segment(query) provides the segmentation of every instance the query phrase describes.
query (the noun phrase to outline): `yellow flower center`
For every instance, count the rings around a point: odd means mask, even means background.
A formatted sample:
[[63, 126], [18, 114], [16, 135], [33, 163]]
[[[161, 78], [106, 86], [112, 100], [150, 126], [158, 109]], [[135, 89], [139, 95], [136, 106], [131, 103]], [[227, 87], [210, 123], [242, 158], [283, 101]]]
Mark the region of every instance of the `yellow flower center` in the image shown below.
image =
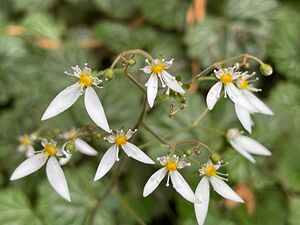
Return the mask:
[[231, 73], [226, 73], [222, 75], [221, 75], [220, 79], [223, 84], [228, 84], [232, 82], [233, 78], [233, 74]]
[[216, 176], [216, 170], [214, 166], [210, 166], [205, 169], [205, 174], [208, 176]]
[[246, 80], [240, 80], [238, 83], [238, 87], [241, 89], [248, 89], [249, 87], [249, 82]]
[[120, 136], [116, 138], [115, 141], [116, 145], [120, 146], [124, 145], [127, 141], [126, 137], [124, 136]]
[[151, 69], [153, 74], [159, 74], [163, 72], [164, 70], [164, 65], [162, 64], [153, 64]]
[[31, 144], [31, 140], [29, 139], [30, 138], [26, 136], [22, 138], [20, 142], [22, 146], [23, 145], [30, 145]]
[[44, 154], [49, 157], [49, 156], [53, 156], [56, 155], [57, 150], [56, 149], [53, 145], [49, 144], [46, 144], [44, 148]]
[[83, 87], [87, 87], [91, 85], [92, 83], [92, 79], [90, 75], [88, 74], [83, 74], [85, 73], [81, 74], [80, 73], [79, 80], [79, 84]]
[[170, 172], [177, 170], [178, 164], [177, 162], [168, 162], [165, 167], [166, 167], [166, 169]]

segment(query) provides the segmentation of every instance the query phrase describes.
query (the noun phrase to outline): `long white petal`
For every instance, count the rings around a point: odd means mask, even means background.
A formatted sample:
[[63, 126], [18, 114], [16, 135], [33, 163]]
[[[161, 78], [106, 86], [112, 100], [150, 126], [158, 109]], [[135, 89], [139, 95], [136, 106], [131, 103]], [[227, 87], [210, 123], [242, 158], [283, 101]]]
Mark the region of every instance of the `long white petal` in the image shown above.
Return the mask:
[[209, 91], [206, 98], [207, 105], [209, 110], [212, 110], [218, 99], [219, 99], [221, 90], [222, 88], [222, 83], [220, 82], [218, 82], [212, 86]]
[[244, 202], [238, 194], [228, 186], [226, 182], [219, 178], [215, 177], [210, 177], [209, 179], [215, 191], [223, 197], [230, 200], [243, 203]]
[[81, 94], [81, 88], [78, 82], [68, 87], [59, 93], [52, 101], [44, 113], [41, 120], [45, 120], [53, 117], [61, 113], [70, 107], [74, 104]]
[[255, 161], [254, 157], [237, 144], [234, 140], [230, 140], [229, 142], [235, 150], [247, 159], [253, 163], [255, 163]]
[[84, 100], [86, 109], [90, 117], [93, 121], [96, 124], [105, 131], [110, 132], [110, 130], [106, 117], [104, 110], [100, 101], [96, 93], [92, 87], [88, 87], [85, 92]]
[[235, 141], [237, 145], [241, 146], [244, 150], [250, 153], [259, 155], [268, 156], [272, 154], [267, 148], [260, 143], [253, 139], [249, 137], [242, 135], [238, 137], [237, 137]]
[[246, 109], [239, 105], [235, 104], [235, 111], [238, 118], [244, 128], [250, 133], [252, 132], [253, 120], [251, 118], [251, 113]]
[[99, 153], [96, 150], [87, 143], [81, 139], [80, 138], [76, 138], [74, 142], [76, 147], [79, 151], [80, 152], [86, 155], [93, 156], [97, 155]]
[[28, 175], [33, 173], [39, 169], [46, 163], [47, 159], [47, 158], [43, 153], [39, 153], [29, 158], [24, 161], [16, 168], [11, 177], [10, 180], [16, 180], [24, 177]]
[[153, 74], [152, 74], [149, 79], [147, 83], [146, 82], [147, 90], [147, 99], [150, 107], [152, 108], [157, 94], [158, 86], [158, 79], [157, 75]]
[[131, 143], [129, 142], [128, 142], [122, 146], [123, 149], [128, 156], [129, 157], [131, 157], [137, 160], [138, 161], [148, 164], [155, 164], [155, 162], [140, 149]]
[[165, 83], [168, 87], [176, 92], [181, 93], [179, 94], [184, 94], [185, 92], [185, 91], [174, 77], [167, 72], [165, 71], [163, 72], [162, 72], [161, 76]]
[[274, 115], [274, 114], [270, 108], [258, 98], [251, 92], [247, 90], [243, 90], [243, 93], [244, 95], [252, 105], [258, 109], [260, 113], [268, 115]]
[[117, 146], [115, 145], [114, 145], [110, 147], [103, 156], [100, 162], [95, 175], [94, 180], [95, 181], [99, 180], [100, 179], [111, 169], [114, 164], [118, 159], [118, 154], [119, 150]]
[[169, 173], [171, 174], [170, 175], [173, 186], [176, 191], [183, 197], [187, 200], [193, 203], [201, 203], [200, 199], [197, 198], [192, 190], [188, 184], [179, 172], [177, 170]]
[[52, 156], [53, 157], [50, 157], [47, 163], [46, 170], [47, 177], [50, 184], [58, 194], [62, 196], [65, 199], [69, 201], [71, 201], [67, 182], [63, 171], [58, 162], [56, 158]]
[[198, 225], [203, 225], [207, 214], [209, 202], [210, 194], [210, 190], [208, 178], [205, 175], [199, 183], [196, 189], [195, 193], [196, 197], [200, 198], [202, 199], [202, 203], [194, 203], [194, 207], [195, 213], [197, 219]]
[[165, 177], [167, 173], [167, 169], [164, 167], [157, 171], [150, 177], [145, 186], [143, 192], [143, 196], [145, 197], [152, 193], [158, 186], [164, 178]]
[[63, 153], [65, 154], [65, 157], [63, 157], [59, 158], [59, 164], [62, 166], [66, 165], [70, 160], [72, 158], [72, 154], [67, 153]]
[[234, 103], [243, 107], [251, 112], [258, 112], [258, 110], [246, 99], [242, 93], [234, 84], [230, 83], [230, 84], [225, 85], [225, 90], [229, 97]]

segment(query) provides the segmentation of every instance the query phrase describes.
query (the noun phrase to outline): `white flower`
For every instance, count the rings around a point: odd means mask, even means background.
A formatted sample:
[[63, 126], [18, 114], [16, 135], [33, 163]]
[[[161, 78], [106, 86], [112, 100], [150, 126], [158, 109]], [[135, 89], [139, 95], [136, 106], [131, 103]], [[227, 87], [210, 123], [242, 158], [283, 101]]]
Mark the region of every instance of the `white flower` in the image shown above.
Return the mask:
[[94, 178], [94, 181], [101, 179], [107, 172], [111, 169], [115, 162], [119, 160], [118, 155], [120, 146], [124, 151], [128, 157], [132, 157], [138, 161], [148, 164], [155, 164], [153, 160], [146, 155], [143, 151], [136, 146], [129, 142], [128, 141], [136, 131], [137, 130], [133, 131], [129, 129], [127, 133], [125, 134], [123, 130], [117, 131], [116, 135], [113, 133], [105, 139], [110, 143], [113, 144], [106, 152], [103, 156], [100, 162]]
[[56, 142], [52, 140], [49, 143], [46, 139], [42, 139], [41, 143], [44, 148], [43, 150], [38, 152], [34, 155], [27, 159], [18, 166], [15, 170], [11, 176], [10, 180], [16, 180], [24, 177], [33, 173], [38, 170], [47, 162], [46, 168], [46, 172], [48, 180], [50, 184], [58, 194], [62, 196], [65, 200], [71, 201], [68, 187], [66, 179], [57, 159], [57, 157], [62, 156], [61, 150], [56, 147]]
[[[271, 109], [267, 106], [251, 92], [257, 92], [262, 90], [255, 88], [252, 83], [256, 80], [250, 80], [248, 79], [255, 75], [255, 73], [249, 74], [246, 72], [244, 72], [241, 77], [237, 80], [237, 85], [241, 92], [244, 97], [245, 98], [258, 110], [254, 112], [265, 114], [268, 115], [273, 115], [273, 113]], [[245, 129], [250, 133], [251, 133], [253, 124], [254, 124], [251, 118], [251, 114], [255, 113], [239, 105], [235, 104], [235, 108], [236, 114], [239, 120]]]
[[65, 72], [68, 75], [74, 76], [78, 78], [78, 82], [68, 87], [59, 93], [52, 101], [46, 110], [42, 117], [42, 121], [53, 117], [61, 113], [73, 105], [82, 94], [85, 93], [84, 97], [85, 105], [87, 111], [90, 117], [99, 127], [108, 132], [111, 132], [107, 121], [106, 116], [101, 103], [96, 93], [92, 87], [92, 85], [97, 87], [102, 81], [97, 78], [91, 75], [91, 69], [87, 67], [87, 63], [82, 71], [78, 66], [72, 67], [74, 73], [72, 74]]
[[145, 186], [143, 192], [143, 196], [145, 197], [152, 193], [158, 186], [167, 174], [167, 184], [165, 185], [169, 186], [169, 181], [170, 177], [173, 185], [173, 186], [178, 193], [187, 200], [191, 202], [200, 202], [201, 198], [197, 198], [192, 190], [188, 184], [182, 176], [177, 170], [192, 165], [182, 160], [178, 157], [178, 156], [175, 155], [171, 156], [165, 156], [158, 158], [158, 160], [161, 164], [164, 167], [157, 171], [150, 177]]
[[229, 129], [226, 135], [227, 138], [232, 147], [239, 153], [253, 163], [255, 163], [255, 159], [254, 158], [251, 154], [253, 154], [265, 156], [270, 156], [271, 152], [264, 146], [255, 140], [246, 136], [240, 134], [240, 132], [236, 129]]
[[217, 171], [222, 165], [222, 162], [218, 162], [217, 164], [213, 164], [210, 160], [199, 170], [201, 176], [203, 176], [196, 189], [195, 193], [197, 197], [203, 199], [203, 203], [194, 203], [194, 207], [198, 225], [204, 224], [208, 209], [210, 194], [210, 187], [209, 182], [213, 187], [214, 191], [216, 191], [220, 195], [225, 198], [230, 200], [243, 203], [244, 201], [228, 186], [224, 180], [228, 180], [220, 176], [227, 176], [227, 174], [223, 174]]
[[145, 85], [147, 88], [147, 97], [150, 108], [151, 106], [152, 108], [157, 94], [158, 88], [158, 78], [160, 79], [163, 88], [167, 86], [169, 88], [176, 92], [181, 93], [179, 94], [184, 94], [185, 92], [184, 90], [176, 79], [165, 70], [168, 69], [172, 66], [173, 62], [173, 58], [169, 61], [165, 61], [165, 59], [159, 60], [161, 59], [155, 59], [150, 63], [147, 59], [146, 62], [150, 65], [148, 65], [141, 69], [142, 70], [147, 74], [151, 74], [149, 79]]
[[[98, 153], [95, 149], [83, 140], [79, 138], [76, 137], [78, 130], [76, 129], [72, 129], [72, 130], [65, 132], [61, 135], [62, 138], [66, 140], [74, 139], [75, 150], [77, 150], [81, 153], [90, 156], [96, 156]], [[73, 154], [73, 152], [69, 152], [65, 151], [65, 149], [66, 145], [70, 142], [67, 142], [63, 145], [62, 150], [63, 148], [63, 153], [65, 157], [61, 157], [59, 160], [60, 165], [66, 165], [70, 160]]]
[[242, 75], [241, 72], [236, 71], [237, 67], [233, 66], [235, 67], [230, 67], [222, 69], [216, 70], [214, 71], [215, 75], [220, 81], [213, 85], [209, 91], [206, 98], [207, 105], [210, 111], [211, 110], [212, 110], [220, 96], [222, 88], [223, 84], [224, 85], [224, 89], [225, 99], [228, 96], [235, 104], [243, 107], [252, 112], [256, 111], [255, 107], [245, 98], [239, 90], [233, 83], [233, 81], [240, 77]]
[[34, 142], [37, 138], [34, 134], [29, 135], [25, 134], [23, 135], [18, 137], [19, 145], [17, 146], [17, 150], [20, 152], [25, 153], [25, 154], [27, 158], [33, 156], [35, 154], [35, 150], [33, 146]]

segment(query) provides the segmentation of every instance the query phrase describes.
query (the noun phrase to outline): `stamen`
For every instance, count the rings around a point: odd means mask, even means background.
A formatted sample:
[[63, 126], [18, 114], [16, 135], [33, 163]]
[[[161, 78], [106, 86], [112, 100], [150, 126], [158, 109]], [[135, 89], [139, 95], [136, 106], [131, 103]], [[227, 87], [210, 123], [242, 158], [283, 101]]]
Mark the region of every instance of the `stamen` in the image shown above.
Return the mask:
[[169, 187], [170, 175], [171, 174], [169, 174], [168, 173], [167, 180], [166, 186]]
[[162, 87], [165, 88], [166, 86], [160, 75], [158, 75], [159, 78], [162, 84]]

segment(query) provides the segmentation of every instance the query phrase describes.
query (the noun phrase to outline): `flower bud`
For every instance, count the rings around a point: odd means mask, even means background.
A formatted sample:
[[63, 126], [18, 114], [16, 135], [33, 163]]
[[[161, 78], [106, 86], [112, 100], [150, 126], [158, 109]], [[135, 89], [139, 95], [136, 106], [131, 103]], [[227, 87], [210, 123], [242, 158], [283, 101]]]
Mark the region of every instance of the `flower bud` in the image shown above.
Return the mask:
[[187, 156], [191, 156], [193, 152], [191, 149], [186, 149], [185, 152], [186, 157]]
[[73, 141], [69, 141], [65, 146], [64, 150], [68, 153], [72, 154], [75, 150], [75, 143]]
[[112, 80], [114, 77], [114, 71], [111, 69], [109, 68], [105, 70], [104, 75], [105, 79], [110, 80]]
[[132, 59], [130, 59], [127, 61], [128, 65], [132, 66], [136, 64], [136, 60]]
[[260, 65], [260, 71], [263, 75], [268, 76], [272, 74], [273, 72], [273, 68], [268, 64], [263, 63], [263, 64]]
[[97, 132], [95, 135], [97, 139], [102, 139], [103, 137], [103, 133], [101, 132]]
[[219, 154], [217, 153], [213, 153], [210, 157], [211, 161], [215, 164], [219, 162], [220, 160], [221, 162], [221, 158]]

